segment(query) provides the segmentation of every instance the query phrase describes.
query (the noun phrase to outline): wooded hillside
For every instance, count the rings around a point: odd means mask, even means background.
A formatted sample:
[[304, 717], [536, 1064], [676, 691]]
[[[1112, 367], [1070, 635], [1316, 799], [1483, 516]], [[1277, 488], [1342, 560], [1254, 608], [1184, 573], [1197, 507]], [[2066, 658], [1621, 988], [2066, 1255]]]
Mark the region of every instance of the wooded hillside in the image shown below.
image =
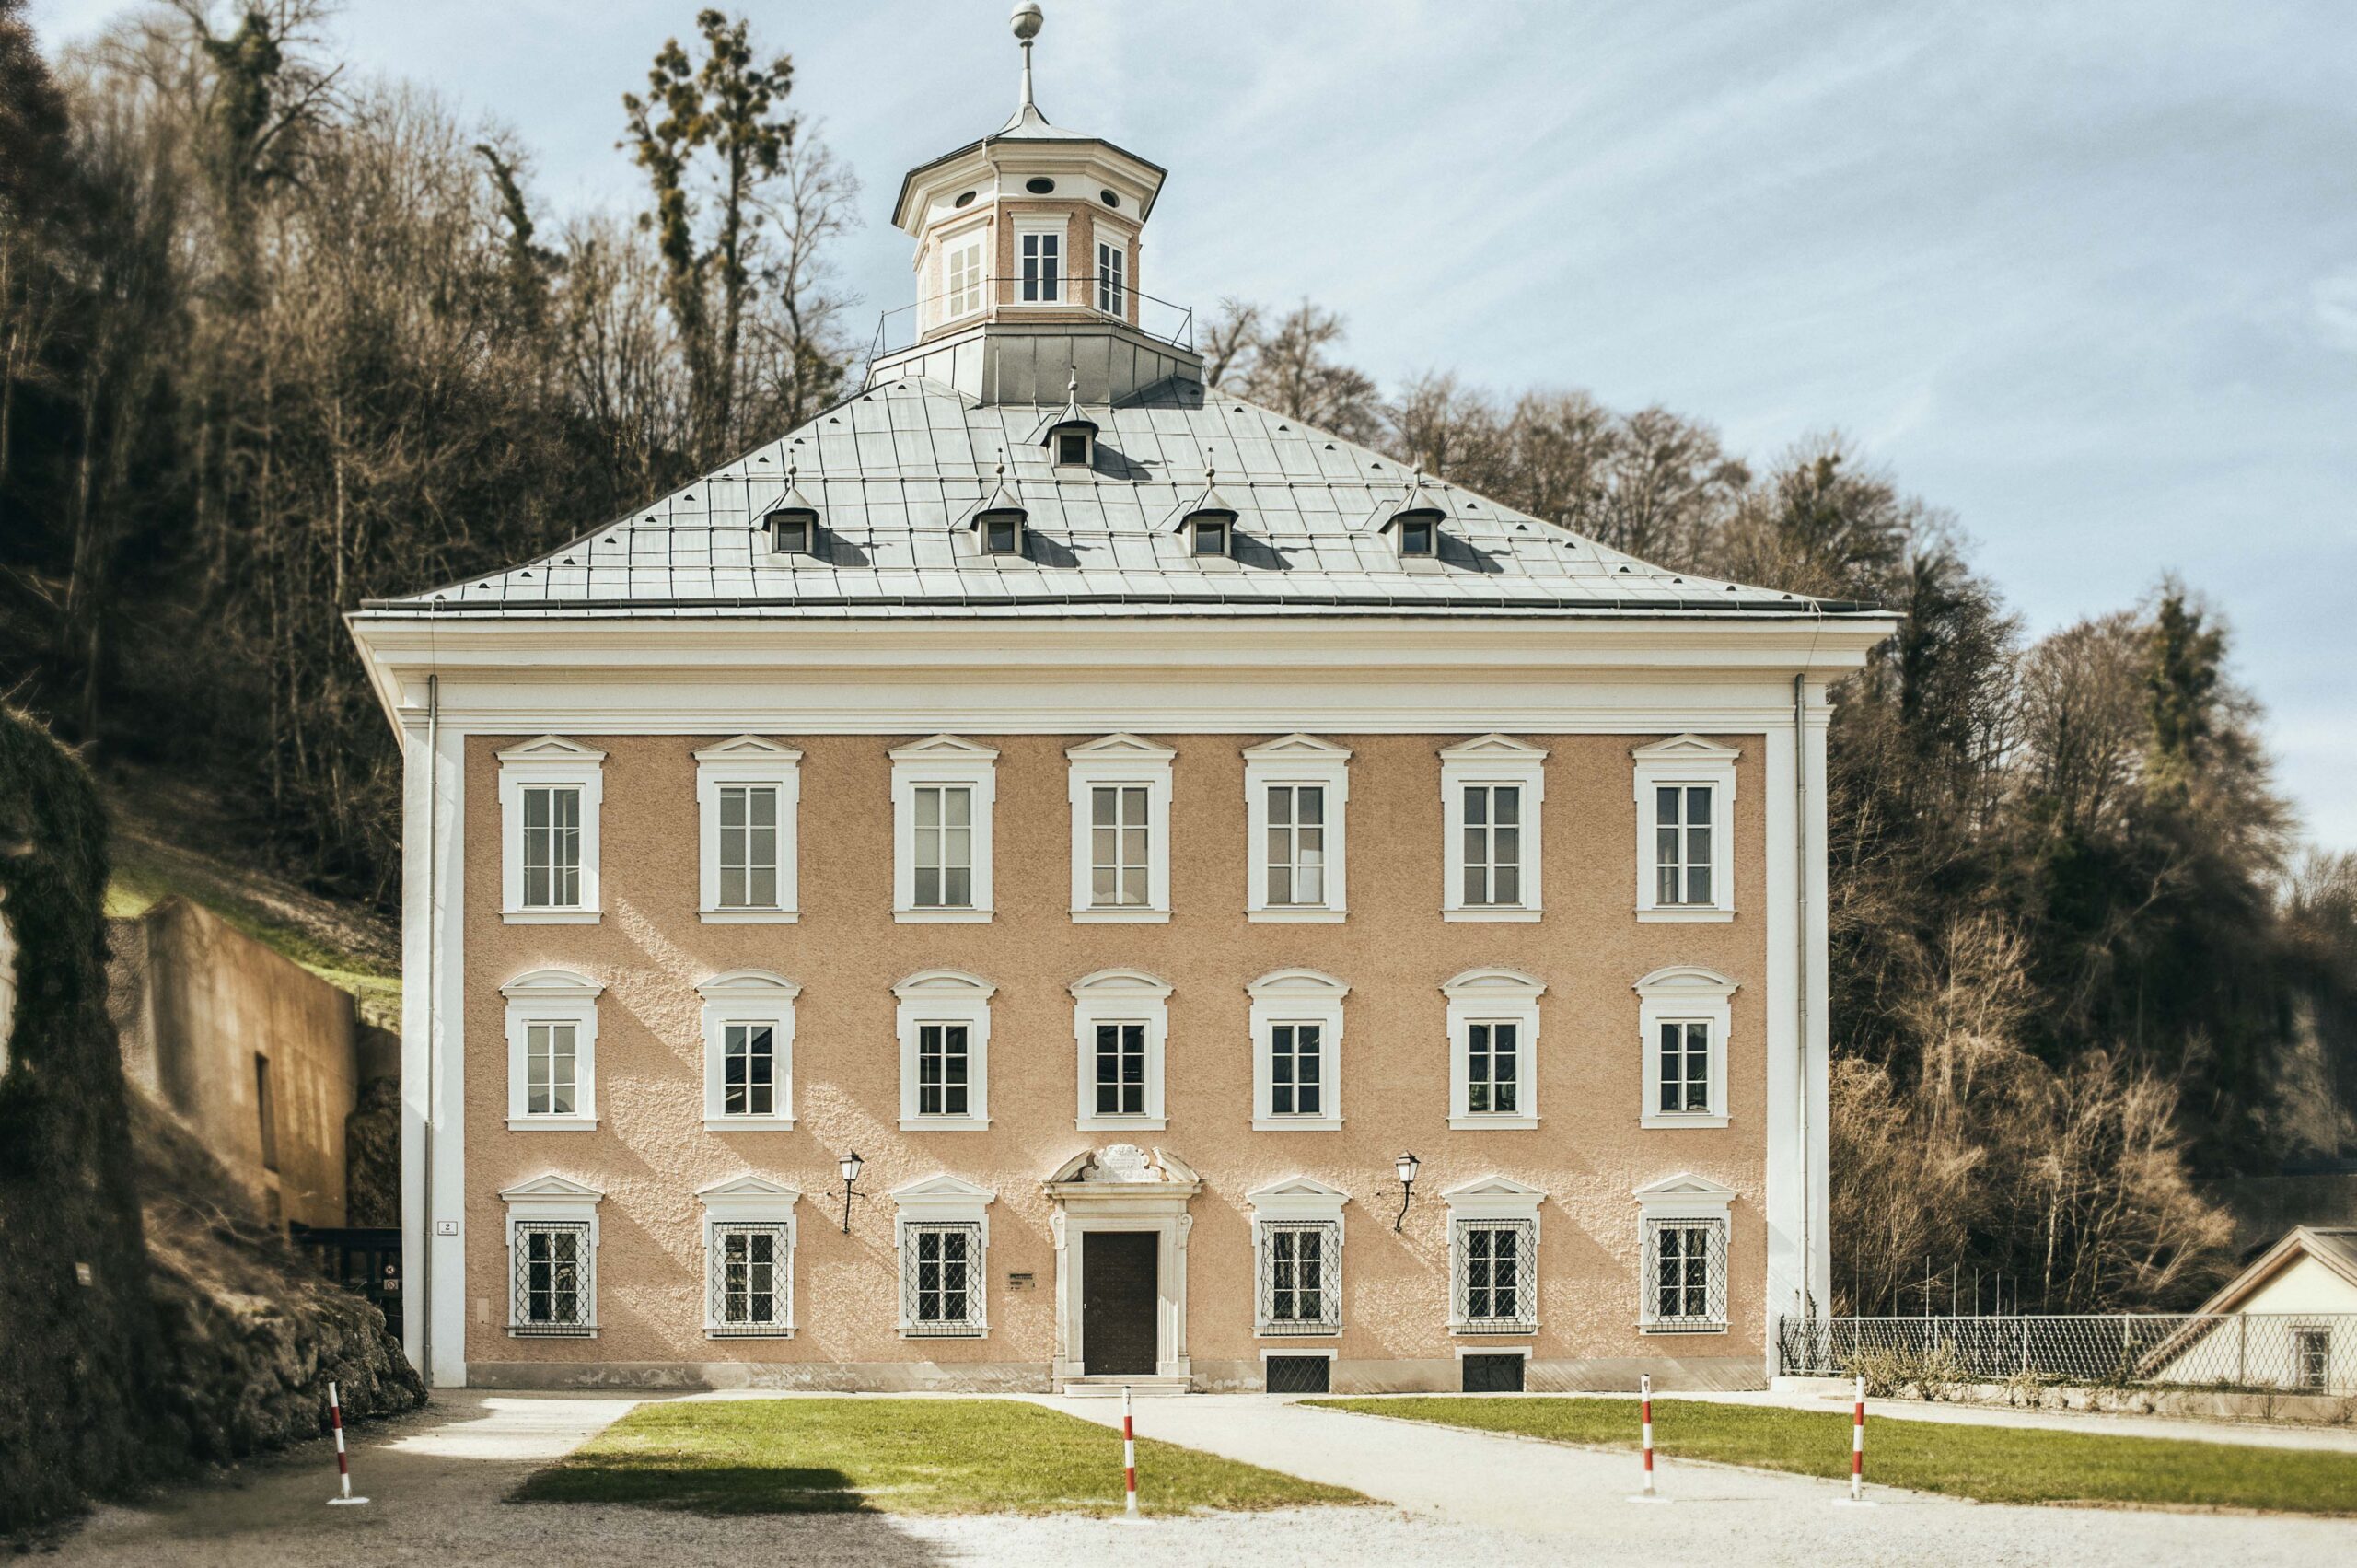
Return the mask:
[[[360, 599], [461, 576], [544, 550], [818, 411], [855, 368], [828, 243], [857, 217], [857, 184], [795, 116], [792, 65], [717, 11], [656, 55], [644, 89], [615, 83], [614, 128], [646, 180], [640, 224], [549, 213], [532, 193], [529, 151], [405, 84], [363, 81], [339, 65], [314, 0], [160, 6], [74, 60], [43, 62], [13, 0], [0, 4], [0, 686], [90, 753], [168, 764], [245, 802], [286, 865], [319, 889], [381, 906], [396, 886], [396, 758], [339, 621]], [[2191, 1178], [2357, 1151], [2357, 864], [2300, 854], [2258, 737], [2256, 701], [2232, 680], [2227, 629], [2197, 591], [2158, 575], [2148, 600], [2031, 640], [1973, 564], [1963, 528], [1829, 435], [1763, 462], [1724, 450], [1710, 425], [1662, 409], [1616, 412], [1574, 390], [1490, 398], [1441, 373], [1388, 392], [1341, 356], [1342, 323], [1310, 303], [1279, 313], [1229, 303], [1202, 342], [1219, 384], [1661, 564], [1894, 607], [1904, 631], [1840, 697], [1833, 748], [1837, 1296], [1870, 1309], [1895, 1306], [1925, 1262], [2004, 1273], [2026, 1307], [2164, 1306], [2196, 1298], [2224, 1265], [2225, 1228]]]

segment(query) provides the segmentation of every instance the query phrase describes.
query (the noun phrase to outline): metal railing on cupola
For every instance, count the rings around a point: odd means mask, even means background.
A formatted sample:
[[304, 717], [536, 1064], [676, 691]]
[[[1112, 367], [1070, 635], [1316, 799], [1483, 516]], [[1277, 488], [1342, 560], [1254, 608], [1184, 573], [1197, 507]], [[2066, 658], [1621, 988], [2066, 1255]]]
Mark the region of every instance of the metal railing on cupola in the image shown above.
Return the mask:
[[[1124, 324], [1156, 341], [1192, 353], [1194, 308], [1153, 296], [1117, 278], [1110, 297], [1103, 296], [1095, 274], [1060, 274], [1058, 299], [1020, 298], [1021, 278], [990, 277], [967, 289], [945, 291], [880, 313], [868, 354], [869, 362], [920, 343], [927, 333], [958, 330], [989, 319], [992, 307], [1021, 312], [1039, 311], [1042, 319], [1056, 320], [1059, 313]], [[930, 308], [950, 299], [974, 299], [967, 308], [936, 317]], [[997, 320], [1020, 319], [1002, 313]]]

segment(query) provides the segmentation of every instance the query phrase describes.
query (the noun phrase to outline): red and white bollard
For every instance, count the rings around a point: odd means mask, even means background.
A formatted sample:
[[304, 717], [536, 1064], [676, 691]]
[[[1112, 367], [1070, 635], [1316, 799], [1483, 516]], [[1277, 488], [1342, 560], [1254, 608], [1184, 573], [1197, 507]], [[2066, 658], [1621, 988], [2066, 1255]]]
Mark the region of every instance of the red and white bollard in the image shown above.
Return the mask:
[[1865, 1421], [1866, 1380], [1863, 1374], [1856, 1377], [1854, 1397], [1850, 1484], [1848, 1495], [1835, 1500], [1839, 1505], [1873, 1506], [1863, 1495], [1863, 1460]]
[[336, 1382], [330, 1383], [330, 1406], [339, 1474], [341, 1495], [328, 1500], [330, 1505], [356, 1505], [368, 1504], [369, 1500], [366, 1496], [354, 1496], [352, 1493], [347, 1452], [341, 1413], [339, 1390]]
[[1138, 1501], [1132, 1389], [1125, 1386], [1122, 1391], [1122, 1426], [1125, 1478], [1125, 1517], [1140, 1518]]
[[1650, 1375], [1642, 1375], [1640, 1380], [1643, 1481], [1641, 1493], [1631, 1497], [1630, 1501], [1639, 1503], [1655, 1503], [1667, 1502], [1655, 1491], [1654, 1435]]

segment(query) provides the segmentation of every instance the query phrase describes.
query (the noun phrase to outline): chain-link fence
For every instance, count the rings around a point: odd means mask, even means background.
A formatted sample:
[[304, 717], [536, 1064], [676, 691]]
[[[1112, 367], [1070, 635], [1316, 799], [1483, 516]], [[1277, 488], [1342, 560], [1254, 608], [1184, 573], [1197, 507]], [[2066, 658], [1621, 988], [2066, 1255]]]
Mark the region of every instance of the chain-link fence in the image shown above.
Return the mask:
[[1898, 1380], [1996, 1382], [2019, 1379], [2062, 1384], [2200, 1388], [2357, 1396], [2357, 1314], [2270, 1314], [2200, 1315], [1978, 1316], [1785, 1318], [1779, 1332], [1780, 1367], [1788, 1376], [1867, 1375]]

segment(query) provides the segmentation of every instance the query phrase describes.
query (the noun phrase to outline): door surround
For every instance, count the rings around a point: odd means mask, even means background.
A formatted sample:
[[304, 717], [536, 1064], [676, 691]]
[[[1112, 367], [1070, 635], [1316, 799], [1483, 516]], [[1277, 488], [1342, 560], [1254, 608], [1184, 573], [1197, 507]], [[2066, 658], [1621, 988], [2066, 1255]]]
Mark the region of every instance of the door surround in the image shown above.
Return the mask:
[[1082, 1323], [1083, 1270], [1072, 1238], [1090, 1231], [1148, 1232], [1157, 1236], [1156, 1379], [1189, 1379], [1191, 1376], [1186, 1336], [1186, 1261], [1190, 1199], [1202, 1189], [1202, 1178], [1182, 1161], [1157, 1147], [1149, 1153], [1125, 1144], [1075, 1155], [1042, 1184], [1054, 1206], [1051, 1220], [1056, 1260], [1056, 1329], [1051, 1376], [1058, 1381], [1086, 1376]]

